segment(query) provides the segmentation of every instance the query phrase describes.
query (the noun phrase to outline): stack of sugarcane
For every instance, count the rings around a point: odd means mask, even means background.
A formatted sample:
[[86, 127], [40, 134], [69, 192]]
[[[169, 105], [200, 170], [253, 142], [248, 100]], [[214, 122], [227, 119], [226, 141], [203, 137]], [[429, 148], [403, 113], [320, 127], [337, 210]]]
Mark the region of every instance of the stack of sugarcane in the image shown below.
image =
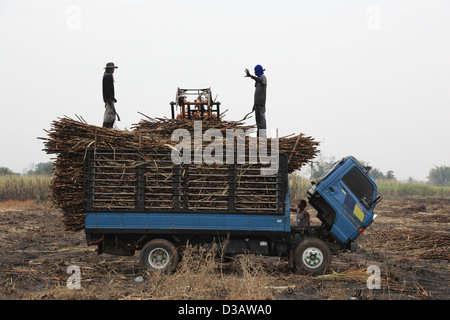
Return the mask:
[[[62, 209], [66, 230], [79, 230], [84, 228], [85, 203], [83, 199], [84, 192], [83, 177], [84, 164], [89, 149], [100, 150], [160, 150], [169, 152], [175, 148], [180, 141], [172, 141], [172, 133], [177, 129], [185, 129], [192, 133], [194, 129], [194, 121], [187, 119], [155, 119], [147, 117], [136, 124], [129, 130], [116, 130], [90, 125], [81, 118], [76, 120], [65, 117], [53, 122], [51, 129], [47, 131], [48, 137], [39, 139], [44, 140], [44, 151], [49, 154], [54, 154], [55, 176], [52, 185], [52, 200], [56, 206]], [[300, 168], [317, 155], [318, 142], [301, 134], [297, 136], [279, 138], [279, 151], [286, 154], [289, 159], [288, 171], [291, 172]], [[203, 177], [197, 179], [200, 179], [197, 190], [198, 195], [191, 195], [191, 208], [204, 207], [214, 208], [216, 200], [204, 195], [209, 186], [208, 181], [215, 178]], [[212, 120], [204, 120], [201, 124], [203, 132], [212, 128], [216, 129], [224, 135], [227, 129], [250, 131], [254, 126], [247, 126], [241, 121], [222, 121]], [[243, 209], [248, 205], [249, 196], [253, 197], [253, 202], [257, 204], [259, 194], [250, 195], [236, 193], [236, 199]], [[173, 175], [173, 170], [163, 171], [156, 166], [152, 169], [150, 165], [146, 174], [148, 179], [154, 174], [167, 178]], [[192, 165], [189, 170], [196, 170], [203, 173], [208, 167], [221, 166], [217, 164], [210, 165], [202, 164], [200, 165]], [[148, 201], [157, 200], [156, 196], [151, 196], [155, 184], [148, 182]], [[272, 139], [268, 139], [267, 148], [269, 154]], [[203, 149], [212, 141], [206, 141], [201, 143]], [[243, 179], [239, 175], [235, 178], [237, 183]], [[223, 179], [224, 189], [228, 183], [228, 179]], [[124, 176], [125, 170], [123, 172], [117, 176]], [[249, 145], [247, 137], [245, 147]], [[225, 144], [226, 139], [222, 139]], [[169, 182], [166, 186], [170, 186]]]
[[[279, 138], [279, 152], [287, 155], [289, 159], [289, 164], [288, 171], [292, 172], [299, 169], [305, 164], [316, 156], [318, 152], [317, 148], [319, 143], [313, 140], [312, 137], [301, 134], [297, 136], [285, 137]], [[187, 119], [182, 119], [152, 118], [146, 117], [146, 119], [141, 121], [133, 127], [134, 131], [146, 137], [152, 137], [159, 136], [163, 139], [170, 139], [174, 130], [182, 128], [187, 130], [192, 134], [194, 131], [194, 125], [195, 121]], [[221, 132], [225, 144], [227, 130], [241, 130], [244, 132], [251, 133], [254, 126], [244, 125], [242, 121], [232, 121], [202, 120], [202, 133], [209, 129], [216, 129]], [[271, 142], [270, 137], [267, 142], [267, 149], [270, 154]], [[248, 137], [245, 143], [245, 147], [248, 151], [249, 145]], [[176, 143], [171, 142], [172, 146]]]

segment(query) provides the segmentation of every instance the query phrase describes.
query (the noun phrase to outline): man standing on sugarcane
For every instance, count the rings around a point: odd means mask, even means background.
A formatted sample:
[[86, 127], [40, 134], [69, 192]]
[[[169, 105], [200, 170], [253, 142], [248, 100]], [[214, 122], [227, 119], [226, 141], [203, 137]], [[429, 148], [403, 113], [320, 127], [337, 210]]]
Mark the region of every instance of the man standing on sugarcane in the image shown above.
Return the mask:
[[112, 128], [117, 116], [118, 121], [120, 121], [120, 116], [116, 113], [115, 104], [117, 101], [115, 98], [114, 81], [113, 74], [117, 66], [115, 66], [113, 62], [106, 63], [106, 65], [102, 83], [103, 87], [103, 99], [105, 103], [105, 111], [103, 121], [103, 127]]
[[249, 77], [255, 80], [255, 89], [254, 100], [253, 111], [255, 111], [255, 115], [257, 127], [257, 137], [266, 137], [266, 120], [265, 113], [266, 109], [265, 106], [266, 100], [266, 96], [267, 80], [264, 74], [265, 69], [260, 65], [256, 65], [254, 69], [256, 76], [251, 75], [248, 69], [245, 69], [245, 77]]

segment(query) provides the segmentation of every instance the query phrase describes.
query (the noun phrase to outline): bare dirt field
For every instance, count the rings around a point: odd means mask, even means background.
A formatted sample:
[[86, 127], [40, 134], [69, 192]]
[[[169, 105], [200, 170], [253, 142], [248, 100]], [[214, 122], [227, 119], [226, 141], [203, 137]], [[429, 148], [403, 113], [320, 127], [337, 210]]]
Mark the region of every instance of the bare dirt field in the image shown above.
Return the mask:
[[[446, 300], [450, 298], [449, 282], [450, 234], [450, 199], [421, 199], [417, 200], [383, 200], [375, 210], [378, 216], [373, 224], [359, 239], [360, 249], [356, 252], [334, 256], [330, 271], [336, 273], [335, 279], [330, 280], [297, 274], [288, 268], [286, 262], [278, 259], [249, 256], [218, 266], [204, 253], [196, 253], [188, 264], [183, 266], [173, 275], [151, 275], [139, 267], [138, 256], [126, 257], [96, 254], [93, 247], [86, 247], [84, 232], [64, 232], [60, 211], [45, 206], [26, 203], [3, 203], [0, 208], [0, 300], [33, 300], [48, 299], [53, 300], [84, 299], [95, 300], [130, 299], [261, 299], [284, 300], [328, 299], [335, 300], [361, 299], [380, 300]], [[367, 288], [367, 267], [376, 265], [379, 269], [380, 289]], [[67, 285], [71, 275], [68, 271], [69, 266], [76, 266], [80, 269], [79, 287], [70, 289]]]

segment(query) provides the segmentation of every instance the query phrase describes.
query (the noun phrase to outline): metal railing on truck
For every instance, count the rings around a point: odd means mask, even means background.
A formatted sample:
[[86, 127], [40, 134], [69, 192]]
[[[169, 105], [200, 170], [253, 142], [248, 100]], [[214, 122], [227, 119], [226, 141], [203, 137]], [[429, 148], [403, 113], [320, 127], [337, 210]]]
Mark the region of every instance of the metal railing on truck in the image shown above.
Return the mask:
[[84, 202], [87, 211], [149, 212], [226, 213], [284, 214], [288, 186], [287, 159], [284, 153], [279, 155], [278, 168], [273, 175], [263, 175], [260, 169], [269, 167], [260, 163], [251, 163], [247, 154], [244, 165], [235, 162], [231, 164], [187, 164], [175, 165], [171, 158], [171, 151], [143, 150], [130, 150], [90, 149], [86, 155], [84, 165]]

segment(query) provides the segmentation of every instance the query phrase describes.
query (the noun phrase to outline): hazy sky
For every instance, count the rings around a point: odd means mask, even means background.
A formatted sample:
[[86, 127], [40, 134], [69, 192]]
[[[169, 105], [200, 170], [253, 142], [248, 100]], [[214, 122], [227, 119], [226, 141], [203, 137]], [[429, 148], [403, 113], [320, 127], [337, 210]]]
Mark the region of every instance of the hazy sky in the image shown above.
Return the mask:
[[0, 102], [2, 113], [0, 120], [0, 167], [7, 167], [16, 172], [21, 172], [32, 163], [47, 162], [52, 158], [43, 152], [44, 143], [36, 138], [46, 136], [45, 131], [57, 117], [81, 115], [89, 124], [101, 126], [104, 112], [101, 90], [101, 81], [105, 64], [110, 61], [119, 66], [115, 74], [116, 106], [122, 120], [118, 128], [129, 128], [143, 118], [138, 111], [153, 117], [170, 117], [169, 102], [175, 99], [176, 89], [210, 87], [224, 110], [229, 109], [225, 120], [239, 120], [252, 109], [254, 82], [244, 76], [244, 68], [252, 69], [257, 64], [263, 65], [268, 80], [267, 121], [269, 129], [278, 129], [280, 135], [304, 133], [321, 142], [320, 148], [325, 156], [339, 158], [352, 155], [383, 171], [393, 170], [397, 178], [425, 180], [430, 169], [437, 165], [450, 165], [450, 2], [446, 0], [292, 0], [184, 1], [162, 0], [156, 1], [110, 0], [106, 1], [20, 0], [0, 0]]

